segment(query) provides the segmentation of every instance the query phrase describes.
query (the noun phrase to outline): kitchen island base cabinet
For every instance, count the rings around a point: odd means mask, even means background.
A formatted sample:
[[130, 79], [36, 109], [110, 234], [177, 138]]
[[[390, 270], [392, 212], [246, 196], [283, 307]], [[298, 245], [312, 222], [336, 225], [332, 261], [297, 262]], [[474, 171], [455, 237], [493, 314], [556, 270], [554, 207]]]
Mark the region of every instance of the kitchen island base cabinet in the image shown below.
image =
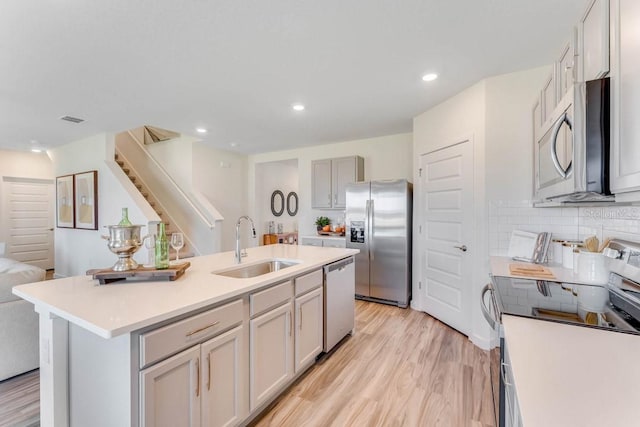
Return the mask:
[[202, 417], [202, 426], [213, 427], [228, 427], [237, 425], [243, 416], [242, 409], [242, 394], [243, 388], [241, 383], [243, 359], [243, 327], [238, 327], [230, 331], [208, 341], [202, 345], [202, 359], [204, 367], [201, 371], [202, 394], [203, 394], [201, 411]]
[[[279, 258], [303, 259], [301, 267], [273, 273], [273, 278], [257, 279], [234, 290], [235, 279], [212, 278], [210, 272], [227, 267], [233, 253], [221, 254], [222, 259], [213, 267], [209, 258], [194, 258], [191, 274], [174, 283], [135, 283], [119, 286], [97, 287], [91, 279], [84, 276], [57, 280], [41, 289], [40, 282], [13, 288], [16, 294], [34, 303], [40, 322], [41, 423], [43, 427], [70, 426], [110, 427], [115, 426], [227, 426], [248, 425], [314, 363], [323, 333], [323, 266], [353, 255], [356, 251], [349, 249], [316, 254], [316, 249], [277, 244], [265, 253], [263, 248], [250, 248], [250, 255], [260, 260], [269, 259], [279, 252]], [[142, 292], [150, 292], [153, 303], [140, 304]], [[85, 309], [79, 310], [77, 301], [68, 302], [68, 296], [77, 294]], [[50, 294], [49, 286], [58, 286], [61, 292]], [[86, 310], [87, 303], [101, 310]], [[67, 317], [52, 313], [53, 308]]]
[[323, 346], [323, 289], [321, 287], [296, 298], [295, 303], [296, 322], [295, 323], [295, 371], [296, 373], [314, 363], [317, 356], [322, 352]]
[[293, 375], [292, 350], [292, 319], [291, 306], [290, 301], [285, 304], [253, 319], [250, 322], [250, 410], [253, 411], [282, 389]]
[[141, 425], [150, 427], [175, 426], [195, 427], [201, 425], [200, 412], [200, 398], [201, 388], [200, 373], [201, 369], [200, 356], [200, 347], [195, 346], [140, 372], [141, 402]]

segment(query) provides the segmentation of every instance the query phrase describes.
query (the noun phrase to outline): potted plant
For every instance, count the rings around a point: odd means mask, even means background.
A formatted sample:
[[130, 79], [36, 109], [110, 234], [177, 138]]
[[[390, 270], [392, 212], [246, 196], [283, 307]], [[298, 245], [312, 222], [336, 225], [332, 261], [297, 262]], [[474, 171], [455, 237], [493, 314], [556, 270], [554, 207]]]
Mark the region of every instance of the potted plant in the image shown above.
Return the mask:
[[321, 216], [316, 219], [315, 224], [317, 227], [318, 234], [322, 231], [326, 231], [326, 232], [330, 231], [330, 227], [331, 221], [328, 217], [322, 216]]

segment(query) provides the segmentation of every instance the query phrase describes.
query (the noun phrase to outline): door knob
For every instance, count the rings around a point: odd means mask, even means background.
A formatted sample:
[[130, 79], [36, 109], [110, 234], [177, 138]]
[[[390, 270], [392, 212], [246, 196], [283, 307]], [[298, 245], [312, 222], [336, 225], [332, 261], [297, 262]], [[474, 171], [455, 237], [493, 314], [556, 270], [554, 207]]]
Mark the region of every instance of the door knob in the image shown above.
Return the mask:
[[466, 245], [461, 245], [463, 246], [455, 246], [453, 247], [462, 250], [460, 251], [466, 252], [467, 250], [467, 249]]

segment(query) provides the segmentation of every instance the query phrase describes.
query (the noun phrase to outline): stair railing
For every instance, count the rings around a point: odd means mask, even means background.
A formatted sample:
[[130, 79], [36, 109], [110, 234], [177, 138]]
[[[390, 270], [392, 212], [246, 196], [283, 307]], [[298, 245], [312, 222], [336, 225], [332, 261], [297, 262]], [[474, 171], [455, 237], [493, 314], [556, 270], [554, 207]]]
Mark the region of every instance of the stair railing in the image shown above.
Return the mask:
[[168, 180], [178, 193], [182, 196], [198, 216], [209, 229], [215, 229], [215, 220], [222, 220], [223, 218], [217, 210], [210, 205], [210, 209], [215, 212], [210, 212], [214, 220], [212, 221], [207, 218], [200, 207], [195, 204], [192, 200], [182, 189], [166, 171], [158, 161], [148, 151], [144, 146], [132, 132], [128, 130], [128, 133], [133, 140], [139, 145], [156, 168]]

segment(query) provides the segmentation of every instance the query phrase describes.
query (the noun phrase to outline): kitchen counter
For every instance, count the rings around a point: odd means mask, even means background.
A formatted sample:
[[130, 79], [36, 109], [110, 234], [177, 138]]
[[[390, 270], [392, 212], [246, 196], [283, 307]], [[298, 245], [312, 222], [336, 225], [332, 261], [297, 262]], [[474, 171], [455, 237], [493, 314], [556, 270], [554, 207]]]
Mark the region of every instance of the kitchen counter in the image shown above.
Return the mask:
[[182, 277], [174, 281], [149, 281], [125, 282], [108, 285], [101, 285], [89, 276], [79, 276], [13, 287], [14, 294], [34, 304], [38, 312], [43, 310], [77, 325], [103, 338], [112, 338], [237, 296], [278, 281], [295, 276], [357, 253], [355, 249], [323, 248], [279, 244], [248, 248], [248, 256], [242, 259], [242, 265], [254, 263], [273, 258], [297, 260], [301, 263], [285, 269], [253, 278], [239, 279], [210, 274], [214, 272], [236, 266], [233, 251], [185, 259], [192, 264]]
[[509, 264], [516, 263], [524, 263], [521, 261], [517, 261], [505, 256], [490, 256], [490, 272], [494, 276], [529, 279], [538, 279], [556, 282], [594, 285], [593, 283], [582, 280], [572, 269], [564, 268], [561, 264], [553, 263], [538, 264], [548, 268], [553, 273], [555, 277], [554, 279], [542, 278], [534, 276], [514, 275], [510, 273]]
[[[321, 269], [324, 265], [355, 255], [359, 251], [354, 249], [328, 248], [279, 244], [249, 248], [240, 265], [235, 264], [233, 251], [187, 259], [191, 264], [183, 276], [174, 281], [132, 281], [103, 285], [89, 276], [79, 276], [13, 287], [14, 294], [34, 304], [39, 315], [40, 347], [40, 410], [42, 426], [67, 426], [71, 424], [85, 425], [99, 413], [97, 425], [138, 425], [140, 399], [144, 400], [143, 408], [152, 412], [145, 397], [140, 384], [142, 371], [152, 376], [156, 369], [164, 369], [163, 361], [139, 372], [141, 355], [152, 348], [153, 344], [142, 344], [140, 330], [163, 324], [179, 325], [177, 318], [183, 318], [215, 306], [220, 307], [208, 312], [232, 313], [232, 308], [222, 309], [221, 303], [236, 299], [223, 307], [246, 307], [229, 322], [242, 318], [245, 325], [238, 349], [249, 347], [249, 293]], [[274, 259], [296, 260], [297, 264], [281, 270], [246, 279], [231, 278], [211, 273]], [[170, 332], [165, 335], [172, 338], [171, 345], [180, 350], [185, 339], [192, 347], [186, 353], [199, 351], [201, 342], [191, 341], [192, 332], [178, 339]], [[249, 391], [247, 375], [231, 377], [237, 390]], [[249, 370], [249, 356], [246, 350], [233, 356]], [[189, 393], [175, 398], [194, 402], [199, 398], [191, 387]], [[249, 415], [248, 394], [242, 394], [243, 409], [242, 416]], [[266, 305], [271, 298], [280, 298], [279, 294], [272, 291], [259, 299]], [[278, 315], [273, 319], [293, 318], [281, 308], [276, 308]], [[263, 316], [251, 319], [252, 325], [257, 321], [266, 322]], [[182, 352], [164, 361], [180, 360]], [[292, 372], [287, 371], [288, 382], [295, 379]], [[188, 363], [199, 365], [193, 356]], [[187, 381], [194, 369], [190, 364]], [[230, 317], [221, 313], [221, 322]], [[220, 323], [216, 321], [198, 332]], [[171, 349], [161, 354], [171, 357]], [[283, 285], [277, 289], [288, 289]]]
[[514, 381], [523, 424], [527, 427], [568, 426], [626, 426], [637, 425], [640, 421], [640, 407], [637, 402], [640, 379], [640, 366], [637, 361], [637, 356], [640, 352], [640, 337], [633, 335], [505, 315], [502, 319], [511, 362]]

